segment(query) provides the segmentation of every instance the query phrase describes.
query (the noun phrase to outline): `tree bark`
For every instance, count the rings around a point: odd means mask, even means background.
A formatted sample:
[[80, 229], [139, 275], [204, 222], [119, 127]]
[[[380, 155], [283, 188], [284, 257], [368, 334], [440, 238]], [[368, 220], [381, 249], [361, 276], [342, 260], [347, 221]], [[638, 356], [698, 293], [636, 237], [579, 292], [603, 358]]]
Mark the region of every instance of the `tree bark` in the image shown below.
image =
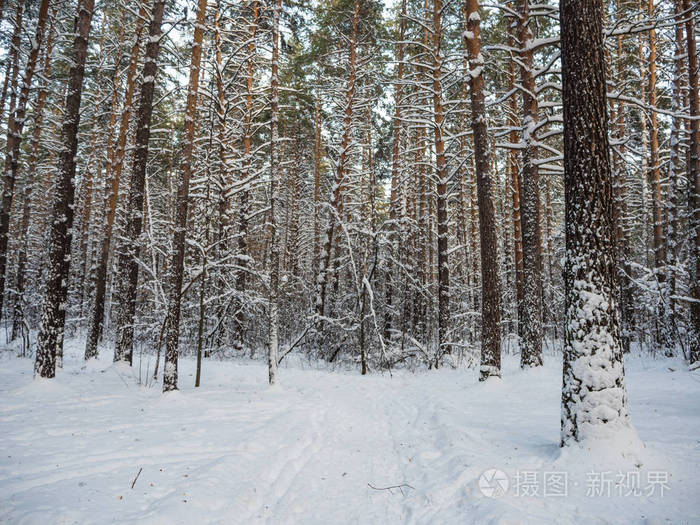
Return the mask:
[[615, 269], [615, 227], [614, 202], [609, 155], [604, 49], [602, 31], [602, 3], [596, 0], [561, 0], [560, 7], [563, 95], [566, 254], [564, 275], [566, 308], [561, 423], [561, 445], [601, 436], [630, 426], [624, 375]]
[[542, 277], [539, 179], [539, 171], [536, 163], [537, 151], [537, 141], [538, 107], [533, 69], [532, 32], [530, 27], [529, 0], [517, 0], [516, 5], [518, 11], [517, 26], [517, 36], [520, 48], [520, 71], [523, 112], [523, 139], [525, 147], [522, 151], [522, 191], [520, 195], [520, 209], [522, 232], [523, 270], [523, 301], [521, 327], [522, 332], [521, 345], [521, 368], [542, 366]]
[[71, 66], [62, 127], [59, 171], [54, 197], [48, 254], [47, 273], [41, 322], [37, 342], [36, 358], [34, 369], [35, 375], [47, 378], [54, 378], [56, 366], [61, 366], [60, 359], [57, 363], [57, 355], [62, 353], [72, 234], [74, 194], [75, 190], [74, 182], [78, 141], [78, 129], [80, 118], [80, 106], [89, 34], [94, 5], [94, 0], [79, 0], [78, 5], [78, 14]]
[[[29, 232], [32, 207], [33, 189], [39, 154], [39, 144], [43, 127], [44, 109], [48, 92], [47, 80], [51, 73], [51, 58], [53, 47], [53, 31], [49, 31], [46, 47], [44, 53], [43, 78], [34, 105], [34, 125], [30, 147], [30, 155], [28, 161], [23, 211], [20, 228], [20, 234], [17, 263], [16, 294], [13, 309], [13, 320], [12, 339], [19, 337], [25, 321], [24, 314], [24, 287], [29, 238]], [[53, 21], [56, 16], [56, 8], [54, 8], [51, 17]]]
[[691, 15], [692, 9], [690, 0], [682, 0], [683, 9], [686, 19], [685, 25], [688, 62], [690, 114], [692, 118], [690, 125], [689, 155], [687, 171], [687, 177], [689, 188], [689, 198], [688, 202], [690, 230], [692, 237], [690, 246], [689, 271], [691, 287], [690, 294], [692, 299], [691, 306], [691, 329], [693, 333], [691, 340], [689, 359], [691, 366], [700, 361], [700, 191], [700, 99], [698, 91], [698, 61], [694, 20]]
[[[85, 359], [89, 359], [97, 356], [98, 344], [103, 332], [106, 289], [107, 285], [107, 272], [110, 250], [112, 243], [112, 234], [116, 211], [127, 136], [132, 107], [141, 36], [144, 23], [143, 19], [147, 14], [141, 9], [136, 22], [135, 39], [131, 49], [126, 81], [126, 87], [116, 147], [116, 152], [110, 141], [108, 145], [107, 172], [107, 189], [104, 205], [106, 212], [103, 234], [100, 245], [94, 284], [95, 296], [89, 319], [89, 326], [85, 351]], [[116, 98], [112, 97], [113, 108], [116, 107]], [[110, 130], [116, 122], [110, 119]], [[114, 108], [111, 115], [116, 116]]]
[[488, 152], [488, 133], [486, 123], [485, 99], [483, 89], [483, 71], [484, 61], [481, 53], [479, 4], [477, 0], [467, 0], [465, 6], [466, 25], [465, 38], [469, 61], [469, 75], [472, 115], [472, 127], [474, 138], [474, 151], [478, 199], [481, 255], [482, 294], [481, 298], [482, 308], [481, 358], [480, 373], [480, 380], [485, 380], [491, 377], [500, 377], [501, 373], [500, 295], [497, 249], [498, 245], [493, 197], [493, 184]]
[[[21, 154], [21, 146], [27, 106], [31, 86], [48, 16], [49, 0], [41, 0], [35, 34], [32, 40], [23, 80], [17, 105], [11, 113], [8, 120], [7, 141], [6, 145], [7, 151], [4, 167], [4, 190], [2, 198], [2, 207], [0, 211], [0, 320], [2, 316], [2, 311], [6, 274], [7, 248], [14, 188], [19, 169], [19, 158]], [[17, 53], [19, 49], [19, 35], [16, 33], [17, 39], [13, 38], [13, 46], [17, 46]], [[21, 26], [21, 4], [18, 8], [18, 26]]]
[[166, 341], [163, 381], [163, 392], [177, 390], [178, 354], [178, 345], [185, 249], [185, 231], [187, 226], [189, 189], [193, 161], [194, 141], [203, 35], [206, 14], [207, 0], [198, 0], [198, 8], [194, 32], [189, 78], [189, 83], [185, 113], [184, 138], [181, 166], [181, 174], [177, 183], [177, 203], [175, 228], [173, 238], [173, 253], [171, 259], [172, 278], [168, 305]]
[[125, 237], [121, 251], [117, 257], [118, 301], [117, 337], [114, 356], [114, 361], [132, 362], [134, 323], [139, 267], [138, 263], [139, 247], [138, 239], [142, 232], [144, 212], [144, 191], [154, 94], [155, 80], [158, 69], [157, 63], [162, 33], [161, 29], [165, 0], [154, 0], [149, 27], [149, 38], [146, 48], [145, 61], [143, 69], [139, 109], [137, 115], [135, 147], [127, 206], [127, 219]]
[[447, 207], [448, 189], [447, 191], [448, 176], [445, 152], [445, 141], [443, 135], [443, 119], [442, 82], [441, 78], [442, 66], [441, 44], [442, 32], [442, 0], [433, 0], [433, 35], [432, 50], [433, 55], [432, 84], [433, 110], [434, 120], [433, 126], [434, 132], [436, 168], [435, 174], [436, 178], [437, 252], [438, 278], [438, 347], [436, 352], [435, 367], [439, 364], [440, 356], [451, 351], [447, 343], [450, 318], [449, 304], [450, 300], [448, 248], [448, 230]]

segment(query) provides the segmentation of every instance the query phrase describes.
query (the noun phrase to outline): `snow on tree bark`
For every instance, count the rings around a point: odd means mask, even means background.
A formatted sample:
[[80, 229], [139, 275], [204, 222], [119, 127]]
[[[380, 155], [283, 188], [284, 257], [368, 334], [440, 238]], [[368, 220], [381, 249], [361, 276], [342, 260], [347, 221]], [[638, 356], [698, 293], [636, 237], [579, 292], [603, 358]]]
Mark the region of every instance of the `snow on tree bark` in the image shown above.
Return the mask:
[[[687, 170], [687, 178], [689, 190], [688, 208], [690, 230], [693, 236], [690, 246], [690, 256], [688, 260], [690, 280], [691, 312], [691, 343], [689, 360], [691, 365], [700, 362], [700, 98], [698, 84], [699, 69], [696, 40], [694, 17], [686, 16], [685, 22], [688, 63], [688, 73], [689, 101], [691, 121], [690, 126], [689, 156]], [[690, 13], [692, 9], [690, 0], [682, 0], [683, 12]]]
[[[53, 31], [49, 31], [46, 48], [44, 52], [43, 79], [34, 104], [33, 111], [35, 116], [26, 175], [26, 183], [23, 210], [19, 234], [20, 235], [17, 262], [16, 292], [13, 308], [13, 323], [12, 336], [13, 340], [19, 337], [25, 322], [24, 307], [25, 275], [28, 256], [29, 232], [32, 207], [33, 189], [37, 167], [39, 150], [39, 144], [43, 127], [44, 109], [48, 92], [47, 81], [51, 73], [51, 58], [53, 47]], [[56, 16], [56, 8], [54, 7], [51, 18], [53, 21]]]
[[139, 268], [137, 259], [139, 252], [138, 238], [142, 232], [144, 212], [144, 190], [153, 103], [155, 80], [158, 68], [157, 63], [161, 37], [161, 27], [165, 0], [155, 0], [152, 8], [145, 62], [143, 67], [139, 109], [137, 115], [135, 147], [130, 185], [126, 209], [128, 210], [125, 237], [122, 248], [117, 261], [118, 297], [117, 337], [114, 356], [114, 362], [121, 361], [131, 363], [132, 357], [135, 310]]
[[630, 426], [624, 375], [615, 269], [615, 227], [611, 169], [609, 164], [608, 121], [602, 29], [602, 4], [594, 0], [561, 0], [560, 9], [563, 90], [566, 247], [564, 278], [566, 308], [561, 423], [561, 446], [595, 437], [603, 437]]
[[192, 169], [195, 128], [199, 84], [200, 66], [207, 0], [199, 0], [193, 40], [187, 100], [185, 112], [184, 144], [181, 165], [181, 175], [177, 180], [177, 196], [175, 224], [173, 239], [173, 250], [171, 262], [172, 279], [170, 287], [166, 325], [166, 345], [164, 366], [163, 387], [164, 392], [177, 389], [178, 347], [182, 285], [183, 281], [185, 250], [185, 236], [188, 214], [189, 187]]
[[467, 0], [465, 12], [466, 20], [465, 42], [468, 52], [472, 115], [472, 127], [474, 138], [474, 148], [479, 214], [481, 257], [482, 295], [482, 330], [480, 380], [485, 380], [491, 377], [500, 377], [501, 373], [500, 295], [500, 286], [498, 274], [497, 238], [492, 175], [488, 152], [488, 133], [486, 124], [485, 103], [483, 88], [483, 73], [484, 59], [481, 53], [479, 4], [477, 0]]
[[276, 216], [279, 207], [281, 179], [279, 152], [279, 89], [278, 85], [279, 41], [279, 26], [281, 6], [281, 0], [275, 0], [273, 11], [272, 41], [271, 86], [271, 118], [270, 129], [271, 133], [270, 152], [270, 208], [268, 228], [268, 234], [271, 245], [270, 258], [270, 273], [268, 311], [268, 362], [269, 384], [274, 385], [278, 383], [278, 351], [279, 341], [278, 330], [280, 266], [280, 238]]
[[[7, 130], [6, 154], [4, 168], [4, 189], [2, 197], [2, 207], [0, 211], [0, 318], [2, 318], [3, 299], [6, 277], [7, 250], [11, 211], [14, 194], [14, 188], [19, 169], [19, 161], [23, 136], [23, 129], [26, 119], [26, 110], [31, 86], [48, 16], [49, 0], [42, 0], [39, 11], [35, 35], [31, 43], [18, 103], [15, 108], [11, 108]], [[18, 23], [16, 28], [17, 32], [21, 26], [22, 12], [22, 7], [18, 5]], [[18, 46], [15, 50], [15, 61], [19, 52], [19, 38], [13, 38], [13, 46]], [[17, 64], [15, 64], [15, 76], [17, 73]]]
[[61, 146], [58, 177], [55, 190], [49, 241], [46, 284], [41, 321], [37, 342], [36, 358], [34, 370], [36, 375], [49, 378], [54, 377], [56, 365], [61, 366], [55, 357], [62, 351], [72, 235], [74, 195], [75, 189], [74, 181], [76, 166], [76, 155], [78, 144], [78, 128], [80, 120], [80, 106], [89, 34], [94, 5], [94, 0], [83, 0], [78, 2], [78, 14], [71, 66], [65, 104], [61, 136]]
[[522, 172], [520, 202], [520, 212], [522, 239], [523, 271], [523, 305], [519, 311], [522, 315], [520, 330], [522, 335], [520, 343], [521, 353], [521, 368], [534, 367], [542, 365], [542, 281], [539, 170], [536, 163], [537, 145], [538, 105], [536, 95], [532, 47], [533, 35], [530, 27], [529, 0], [517, 0], [516, 4], [518, 12], [517, 23], [517, 36], [520, 48], [520, 71], [523, 114], [522, 122], [524, 147], [522, 151]]
[[433, 0], [432, 52], [433, 56], [432, 73], [432, 91], [433, 105], [436, 191], [437, 239], [438, 291], [438, 347], [436, 353], [435, 363], [436, 369], [439, 364], [440, 356], [451, 351], [447, 343], [450, 317], [449, 305], [450, 301], [448, 247], [448, 220], [447, 216], [448, 180], [447, 162], [445, 152], [443, 95], [441, 74], [443, 61], [441, 45], [442, 33], [442, 0]]
[[[141, 36], [146, 12], [142, 9], [137, 20], [134, 41], [131, 49], [126, 81], [126, 88], [121, 116], [116, 151], [111, 144], [108, 145], [107, 166], [107, 189], [105, 197], [105, 206], [106, 214], [103, 234], [99, 249], [99, 257], [94, 282], [95, 296], [89, 316], [89, 325], [85, 351], [85, 360], [97, 356], [98, 343], [102, 335], [104, 319], [105, 301], [107, 282], [107, 273], [110, 249], [112, 244], [112, 234], [118, 199], [121, 176], [123, 166], [127, 135], [131, 114]], [[114, 106], [112, 114], [117, 115]], [[115, 98], [112, 105], [116, 104]]]

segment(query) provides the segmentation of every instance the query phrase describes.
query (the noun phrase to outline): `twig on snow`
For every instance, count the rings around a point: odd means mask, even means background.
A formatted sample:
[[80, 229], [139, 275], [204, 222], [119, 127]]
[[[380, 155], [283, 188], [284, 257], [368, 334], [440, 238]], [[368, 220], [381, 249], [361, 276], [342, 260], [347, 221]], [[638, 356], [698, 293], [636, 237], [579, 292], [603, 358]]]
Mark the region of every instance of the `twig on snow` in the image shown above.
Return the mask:
[[406, 488], [414, 489], [415, 491], [415, 488], [408, 484], [404, 483], [397, 485], [390, 486], [386, 487], [376, 487], [371, 484], [372, 483], [367, 483], [368, 486], [374, 490], [380, 491], [383, 490], [387, 490], [391, 492], [392, 492], [393, 489], [397, 489], [402, 493], [400, 494], [405, 495], [403, 490], [404, 486]]
[[133, 489], [136, 482], [139, 476], [142, 471], [142, 467], [141, 467], [138, 472], [131, 485], [131, 489]]

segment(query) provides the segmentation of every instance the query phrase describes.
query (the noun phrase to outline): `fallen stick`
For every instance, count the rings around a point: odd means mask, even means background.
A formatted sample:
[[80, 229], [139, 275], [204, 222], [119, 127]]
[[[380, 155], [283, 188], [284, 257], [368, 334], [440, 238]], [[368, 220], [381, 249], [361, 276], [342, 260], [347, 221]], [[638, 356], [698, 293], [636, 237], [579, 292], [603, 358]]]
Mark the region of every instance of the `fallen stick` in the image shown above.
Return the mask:
[[131, 485], [131, 489], [133, 489], [136, 482], [139, 476], [142, 471], [142, 468], [140, 468], [138, 472]]
[[376, 487], [371, 484], [372, 483], [367, 483], [368, 486], [373, 489], [378, 491], [383, 490], [388, 490], [391, 492], [392, 489], [398, 489], [401, 491], [402, 495], [404, 495], [403, 488], [404, 487], [412, 489], [416, 489], [410, 485], [403, 483], [399, 485], [395, 485], [386, 487]]

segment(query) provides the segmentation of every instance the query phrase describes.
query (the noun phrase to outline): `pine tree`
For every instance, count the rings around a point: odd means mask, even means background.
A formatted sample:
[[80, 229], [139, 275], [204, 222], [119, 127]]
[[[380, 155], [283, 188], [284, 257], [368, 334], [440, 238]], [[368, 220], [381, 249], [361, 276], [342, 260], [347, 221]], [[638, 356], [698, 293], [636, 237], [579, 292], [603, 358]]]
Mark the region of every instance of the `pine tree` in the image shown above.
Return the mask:
[[[126, 146], [127, 135], [131, 116], [136, 74], [144, 20], [146, 13], [142, 8], [137, 19], [133, 43], [131, 48], [126, 80], [126, 86], [116, 145], [116, 150], [110, 139], [107, 148], [107, 158], [104, 233], [102, 237], [94, 280], [95, 295], [89, 317], [88, 334], [86, 340], [85, 359], [89, 359], [97, 356], [98, 348], [98, 343], [102, 335], [104, 319], [106, 289], [107, 285], [107, 269], [112, 239]], [[112, 115], [116, 117], [116, 97], [118, 82], [115, 77], [114, 96], [112, 102]], [[110, 129], [115, 124], [114, 120], [110, 118]], [[115, 70], [115, 75], [119, 75], [118, 66]]]
[[520, 49], [520, 77], [523, 113], [522, 122], [524, 147], [522, 157], [522, 172], [520, 200], [520, 214], [522, 238], [523, 268], [523, 304], [521, 310], [521, 364], [522, 368], [540, 366], [542, 362], [542, 281], [539, 170], [537, 163], [537, 153], [538, 107], [535, 83], [533, 57], [533, 36], [530, 24], [529, 0], [517, 0], [517, 36]]
[[479, 223], [481, 254], [482, 298], [482, 330], [480, 380], [485, 380], [491, 377], [500, 377], [501, 373], [500, 293], [497, 251], [497, 238], [491, 167], [488, 154], [488, 135], [485, 114], [485, 99], [483, 89], [483, 72], [484, 62], [481, 50], [480, 27], [481, 19], [478, 10], [478, 0], [467, 0], [465, 13], [466, 19], [465, 43], [468, 51], [469, 65], [469, 79], [471, 96], [472, 124], [479, 212]]
[[609, 160], [608, 125], [602, 21], [602, 4], [594, 0], [562, 0], [560, 7], [563, 95], [566, 242], [565, 281], [566, 307], [561, 426], [561, 446], [630, 426], [624, 375], [615, 269], [615, 229], [612, 175]]
[[269, 382], [272, 386], [278, 383], [279, 311], [280, 252], [280, 235], [277, 224], [277, 216], [279, 205], [279, 194], [281, 182], [281, 176], [279, 152], [280, 143], [279, 136], [279, 28], [281, 5], [281, 0], [275, 0], [273, 8], [271, 81], [271, 130], [270, 153], [270, 207], [268, 228], [271, 247], [270, 260], [270, 271], [268, 313], [268, 362]]
[[192, 168], [196, 113], [205, 18], [206, 14], [207, 0], [199, 0], [193, 40], [187, 101], [185, 112], [185, 137], [182, 160], [180, 169], [182, 174], [178, 179], [176, 220], [173, 239], [173, 249], [171, 269], [172, 277], [166, 324], [166, 347], [163, 382], [163, 391], [177, 390], [178, 343], [185, 251], [185, 237], [188, 213], [189, 188]]
[[78, 146], [78, 128], [80, 120], [80, 106], [89, 35], [95, 0], [78, 0], [76, 32], [61, 134], [60, 169], [53, 205], [47, 268], [46, 290], [44, 295], [42, 316], [37, 343], [36, 357], [34, 369], [35, 374], [48, 378], [54, 378], [56, 366], [61, 366], [60, 357], [62, 352], [68, 283], [74, 209], [76, 154]]
[[126, 209], [128, 210], [125, 241], [117, 260], [118, 290], [117, 296], [118, 300], [117, 339], [115, 347], [114, 361], [132, 362], [134, 324], [139, 267], [137, 258], [139, 254], [138, 238], [142, 232], [144, 213], [144, 188], [149, 149], [150, 127], [153, 110], [153, 100], [156, 76], [158, 69], [158, 57], [162, 32], [161, 27], [165, 4], [165, 0], [153, 0], [148, 41], [146, 48], [146, 57], [143, 69], [139, 110], [137, 114], [135, 148], [130, 185]]

